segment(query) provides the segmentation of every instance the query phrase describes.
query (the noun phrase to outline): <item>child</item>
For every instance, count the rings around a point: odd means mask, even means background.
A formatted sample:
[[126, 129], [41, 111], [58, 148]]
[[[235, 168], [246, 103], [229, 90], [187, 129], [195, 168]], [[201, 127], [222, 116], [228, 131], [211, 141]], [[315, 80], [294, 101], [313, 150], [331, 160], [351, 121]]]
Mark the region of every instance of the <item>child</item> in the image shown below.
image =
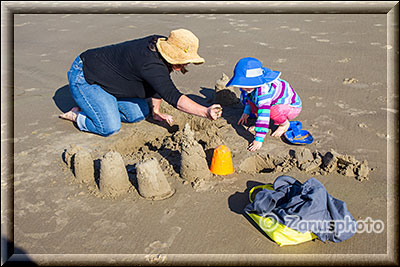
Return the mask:
[[234, 75], [230, 81], [225, 86], [230, 86], [239, 87], [245, 94], [245, 104], [244, 111], [238, 122], [238, 126], [247, 123], [248, 118], [251, 114], [255, 114], [257, 118], [256, 123], [254, 128], [255, 132], [255, 138], [248, 148], [251, 152], [260, 149], [263, 141], [269, 129], [269, 123], [271, 118], [276, 125], [280, 125], [271, 136], [280, 137], [288, 130], [290, 123], [288, 122], [298, 116], [301, 111], [302, 104], [299, 97], [289, 83], [278, 77], [282, 74], [278, 71], [273, 71], [267, 68], [263, 67], [261, 62], [255, 58], [247, 57], [239, 60], [236, 65], [234, 71]]

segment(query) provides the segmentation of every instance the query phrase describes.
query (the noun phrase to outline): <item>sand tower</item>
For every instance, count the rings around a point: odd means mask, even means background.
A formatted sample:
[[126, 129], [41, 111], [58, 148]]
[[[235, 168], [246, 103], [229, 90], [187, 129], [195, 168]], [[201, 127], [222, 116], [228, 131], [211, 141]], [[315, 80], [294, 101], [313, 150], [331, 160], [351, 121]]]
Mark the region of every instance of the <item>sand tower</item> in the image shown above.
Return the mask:
[[166, 178], [158, 162], [155, 158], [151, 158], [141, 162], [136, 165], [137, 180], [138, 186], [138, 191], [141, 196], [148, 199], [156, 200], [160, 200], [165, 199], [173, 195], [175, 191], [171, 187]]
[[100, 167], [100, 181], [99, 185], [101, 193], [107, 196], [115, 197], [124, 194], [128, 192], [132, 185], [129, 180], [129, 177], [123, 160], [121, 155], [117, 152], [112, 151], [107, 153], [102, 157]]
[[194, 139], [194, 134], [190, 128], [190, 127], [187, 123], [183, 130], [183, 136], [181, 146], [181, 160], [180, 177], [190, 182], [191, 182], [197, 179], [205, 180], [209, 180], [212, 175], [209, 170], [207, 162], [205, 153], [202, 146]]
[[74, 157], [74, 173], [77, 180], [87, 185], [95, 185], [94, 170], [94, 162], [92, 156], [90, 152], [84, 149], [77, 151]]

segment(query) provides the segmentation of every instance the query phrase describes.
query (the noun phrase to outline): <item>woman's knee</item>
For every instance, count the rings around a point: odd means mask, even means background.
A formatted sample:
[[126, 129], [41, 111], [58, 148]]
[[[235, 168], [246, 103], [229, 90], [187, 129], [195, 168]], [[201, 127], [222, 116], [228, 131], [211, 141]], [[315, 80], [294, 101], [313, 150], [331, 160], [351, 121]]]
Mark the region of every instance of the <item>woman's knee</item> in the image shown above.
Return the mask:
[[115, 124], [113, 125], [108, 125], [104, 127], [104, 126], [99, 129], [98, 130], [98, 134], [100, 134], [102, 136], [106, 137], [119, 132], [121, 128], [121, 124]]
[[119, 107], [121, 115], [121, 119], [123, 122], [130, 123], [138, 122], [144, 120], [148, 115], [150, 111], [149, 106], [146, 100], [144, 99], [133, 99], [135, 100], [125, 101], [120, 101], [119, 103]]

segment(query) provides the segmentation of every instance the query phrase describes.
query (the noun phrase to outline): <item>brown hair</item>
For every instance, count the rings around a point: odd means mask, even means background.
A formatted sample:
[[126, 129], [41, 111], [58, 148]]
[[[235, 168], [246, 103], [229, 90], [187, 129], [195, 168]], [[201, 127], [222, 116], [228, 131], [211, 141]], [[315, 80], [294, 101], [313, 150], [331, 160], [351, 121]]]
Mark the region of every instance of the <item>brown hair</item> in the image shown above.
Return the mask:
[[[151, 51], [156, 52], [158, 52], [157, 49], [156, 45], [158, 38], [159, 37], [153, 36], [152, 40], [149, 42], [148, 47]], [[172, 64], [169, 63], [161, 56], [162, 59], [167, 66], [170, 73], [173, 72]], [[184, 74], [188, 72], [187, 68], [184, 66], [182, 66], [181, 69], [181, 73]]]

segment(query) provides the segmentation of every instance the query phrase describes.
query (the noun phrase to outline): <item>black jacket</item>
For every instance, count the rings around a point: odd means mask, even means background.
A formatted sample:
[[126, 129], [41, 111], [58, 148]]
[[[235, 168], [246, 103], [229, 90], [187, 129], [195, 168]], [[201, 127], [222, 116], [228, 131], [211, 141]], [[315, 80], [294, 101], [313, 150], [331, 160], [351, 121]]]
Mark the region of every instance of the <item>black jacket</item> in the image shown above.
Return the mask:
[[147, 37], [87, 50], [80, 55], [83, 62], [83, 69], [86, 81], [90, 84], [98, 84], [107, 92], [118, 98], [124, 97], [147, 98], [152, 97], [161, 98], [176, 108], [179, 99], [182, 94], [178, 90], [171, 79], [167, 63], [157, 51], [153, 51], [149, 49], [149, 44], [155, 36], [157, 38], [164, 36], [153, 35]]

